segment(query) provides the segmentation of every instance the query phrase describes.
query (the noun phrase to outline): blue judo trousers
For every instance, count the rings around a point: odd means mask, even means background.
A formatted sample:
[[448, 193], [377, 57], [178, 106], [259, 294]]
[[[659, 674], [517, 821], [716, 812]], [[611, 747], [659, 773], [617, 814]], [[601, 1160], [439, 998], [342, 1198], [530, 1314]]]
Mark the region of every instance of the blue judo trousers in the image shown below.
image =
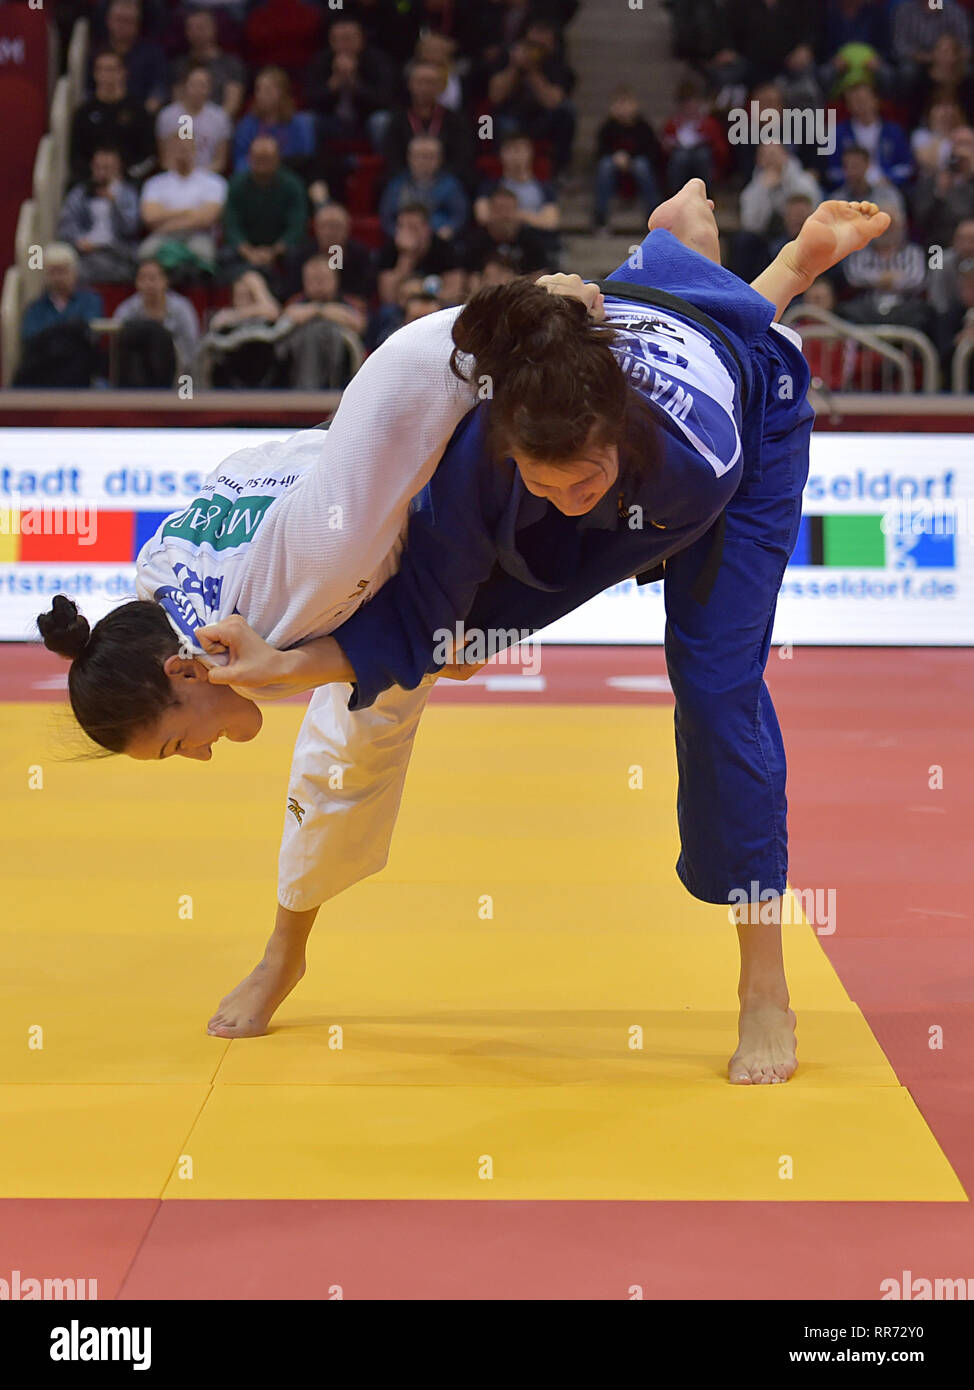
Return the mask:
[[[631, 314], [616, 356], [657, 412], [665, 448], [662, 478], [643, 482], [648, 517], [667, 521], [634, 533], [621, 525], [611, 496], [584, 518], [568, 519], [526, 493], [511, 459], [502, 469], [489, 464], [484, 447], [485, 406], [471, 413], [459, 427], [429, 486], [429, 497], [412, 516], [400, 572], [334, 633], [357, 673], [351, 708], [365, 707], [391, 684], [414, 688], [430, 668], [430, 633], [459, 616], [475, 631], [538, 630], [613, 583], [663, 561], [667, 665], [674, 694], [681, 852], [676, 871], [692, 895], [714, 904], [760, 898], [761, 892], [783, 893], [787, 877], [786, 766], [781, 733], [764, 677], [780, 583], [797, 537], [813, 413], [806, 400], [810, 374], [798, 345], [771, 325], [774, 307], [734, 275], [686, 248], [666, 231], [654, 231], [606, 283], [607, 305], [626, 305], [626, 283], [664, 292], [699, 311], [716, 327], [707, 340], [734, 383], [733, 420], [701, 391], [693, 399], [665, 384], [666, 360], [682, 351], [677, 307], [672, 347], [662, 347], [645, 325], [646, 307]], [[697, 583], [714, 556], [713, 519], [723, 511], [724, 535], [718, 566], [706, 595]], [[650, 350], [638, 362], [641, 327]], [[686, 425], [693, 425], [695, 444], [686, 441]]]
[[786, 757], [778, 719], [764, 678], [780, 584], [797, 538], [809, 461], [809, 439], [815, 414], [806, 399], [811, 374], [799, 349], [783, 334], [770, 328], [759, 338], [741, 339], [741, 303], [752, 291], [730, 273], [683, 252], [675, 240], [652, 232], [642, 244], [638, 270], [628, 263], [608, 277], [613, 282], [643, 283], [683, 298], [715, 320], [736, 345], [745, 373], [746, 406], [742, 414], [743, 472], [741, 482], [726, 508], [722, 558], [706, 603], [697, 602], [691, 591], [708, 555], [709, 539], [704, 536], [666, 561], [664, 587], [666, 616], [665, 655], [675, 699], [675, 733], [679, 778], [677, 808], [681, 847], [676, 873], [693, 896], [711, 903], [758, 899], [762, 891], [785, 892], [787, 872]]

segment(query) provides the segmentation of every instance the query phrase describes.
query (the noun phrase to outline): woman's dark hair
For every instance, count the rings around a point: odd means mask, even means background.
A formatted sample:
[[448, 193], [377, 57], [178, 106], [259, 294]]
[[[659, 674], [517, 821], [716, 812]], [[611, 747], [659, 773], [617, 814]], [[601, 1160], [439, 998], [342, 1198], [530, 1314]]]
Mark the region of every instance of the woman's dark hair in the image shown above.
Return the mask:
[[[587, 445], [619, 447], [620, 467], [644, 477], [659, 467], [661, 455], [657, 428], [650, 407], [628, 381], [609, 346], [617, 337], [613, 328], [591, 322], [586, 306], [578, 299], [551, 293], [524, 276], [479, 290], [454, 321], [451, 369], [461, 379], [475, 382], [489, 377], [491, 392], [487, 442], [492, 458], [503, 458], [519, 448], [535, 459], [554, 464], [578, 459]], [[461, 369], [460, 357], [466, 353], [475, 363], [469, 376]]]
[[91, 628], [72, 600], [61, 594], [54, 596], [51, 611], [38, 615], [37, 626], [48, 649], [69, 660], [68, 689], [72, 711], [85, 734], [108, 753], [124, 753], [132, 736], [154, 724], [166, 709], [174, 703], [170, 681], [162, 668], [166, 657], [179, 652], [179, 643], [162, 608], [154, 602], [138, 600], [119, 605]]

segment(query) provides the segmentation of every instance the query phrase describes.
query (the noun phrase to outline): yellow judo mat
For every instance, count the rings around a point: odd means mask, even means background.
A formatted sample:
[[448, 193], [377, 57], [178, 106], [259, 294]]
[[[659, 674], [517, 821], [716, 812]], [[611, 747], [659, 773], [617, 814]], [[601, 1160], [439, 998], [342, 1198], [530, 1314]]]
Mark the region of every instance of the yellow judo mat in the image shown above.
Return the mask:
[[322, 909], [310, 943], [309, 971], [264, 1038], [230, 1042], [206, 1036], [205, 1024], [222, 996], [258, 961], [274, 922], [277, 850], [300, 706], [266, 706], [264, 732], [249, 746], [219, 744], [209, 765], [176, 758], [154, 765], [123, 759], [69, 764], [68, 722], [52, 705], [5, 704], [0, 748], [5, 853], [0, 975], [0, 1197], [966, 1201], [960, 1182], [806, 923], [784, 927], [786, 964], [799, 1026], [799, 1074], [785, 1086], [731, 1087], [725, 1065], [736, 1041], [736, 936], [725, 909], [695, 903], [678, 883], [672, 711], [665, 707], [432, 705], [420, 732], [389, 867]]

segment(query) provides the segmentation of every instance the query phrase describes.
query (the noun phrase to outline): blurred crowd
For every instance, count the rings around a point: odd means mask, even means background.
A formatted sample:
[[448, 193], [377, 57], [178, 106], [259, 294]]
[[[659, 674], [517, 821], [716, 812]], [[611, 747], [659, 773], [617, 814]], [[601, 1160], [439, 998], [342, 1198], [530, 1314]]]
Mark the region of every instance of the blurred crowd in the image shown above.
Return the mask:
[[[576, 78], [565, 58], [565, 32], [578, 0], [362, 0], [334, 9], [324, 0], [60, 1], [57, 16], [64, 27], [84, 13], [92, 22], [89, 90], [73, 117], [70, 185], [45, 262], [46, 291], [25, 310], [19, 385], [170, 385], [182, 371], [212, 386], [328, 388], [344, 386], [365, 355], [405, 322], [468, 297], [481, 285], [559, 269], [563, 193], [570, 164], [593, 169], [591, 229], [607, 231], [623, 202], [629, 228], [690, 177], [704, 177], [722, 208], [736, 210], [725, 261], [747, 281], [755, 277], [824, 197], [872, 200], [891, 213], [890, 230], [810, 289], [806, 303], [859, 325], [894, 324], [924, 332], [947, 367], [957, 344], [974, 336], [974, 0], [688, 0], [670, 0], [674, 58], [685, 66], [671, 112], [653, 128], [635, 85], [618, 87], [602, 116], [593, 148], [575, 152]], [[797, 108], [828, 117], [828, 141], [789, 140], [784, 114]], [[744, 110], [783, 132], [780, 142], [732, 141], [734, 113]]]
[[[805, 297], [808, 304], [858, 325], [895, 325], [924, 333], [937, 349], [946, 381], [955, 347], [974, 336], [974, 0], [819, 0], [811, 5], [779, 0], [673, 0], [674, 50], [690, 71], [663, 137], [657, 164], [666, 187], [673, 187], [693, 160], [692, 171], [738, 197], [739, 229], [730, 239], [729, 265], [750, 281], [824, 198], [874, 201], [891, 215], [889, 231], [818, 282]], [[776, 128], [764, 113], [811, 109], [831, 115], [830, 137], [823, 148], [817, 143], [731, 144], [728, 113], [755, 105], [770, 131]], [[832, 386], [855, 384], [855, 351], [829, 363], [826, 373]]]
[[578, 0], [361, 0], [339, 7], [322, 0], [200, 0], [176, 6], [158, 0], [62, 1], [57, 16], [66, 33], [77, 16], [91, 17], [89, 91], [73, 115], [70, 178], [54, 242], [44, 255], [45, 293], [25, 309], [18, 385], [163, 386], [187, 372], [200, 386], [341, 388], [368, 352], [404, 322], [463, 300], [481, 285], [558, 268], [560, 190], [572, 156], [575, 131], [574, 75], [564, 58], [564, 31]]

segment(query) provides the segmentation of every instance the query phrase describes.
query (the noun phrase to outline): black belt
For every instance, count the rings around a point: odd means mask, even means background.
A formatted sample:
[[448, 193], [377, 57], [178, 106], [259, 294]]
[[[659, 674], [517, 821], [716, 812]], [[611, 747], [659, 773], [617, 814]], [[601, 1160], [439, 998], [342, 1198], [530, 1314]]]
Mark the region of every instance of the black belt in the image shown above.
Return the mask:
[[[705, 606], [710, 597], [722, 559], [725, 530], [725, 511], [721, 511], [707, 535], [711, 538], [709, 550], [691, 589], [692, 599]], [[634, 576], [638, 586], [665, 579], [664, 562]]]
[[[670, 311], [699, 324], [724, 345], [738, 369], [741, 386], [742, 410], [746, 408], [747, 390], [746, 378], [740, 356], [724, 330], [711, 318], [692, 304], [667, 292], [622, 280], [616, 281], [609, 279], [595, 282], [602, 293], [617, 298], [631, 300]], [[708, 601], [722, 560], [725, 529], [725, 513], [722, 511], [710, 530], [711, 544], [705, 560], [691, 590], [693, 599], [704, 606]], [[634, 576], [638, 585], [656, 582], [665, 577], [664, 565], [660, 564]]]

